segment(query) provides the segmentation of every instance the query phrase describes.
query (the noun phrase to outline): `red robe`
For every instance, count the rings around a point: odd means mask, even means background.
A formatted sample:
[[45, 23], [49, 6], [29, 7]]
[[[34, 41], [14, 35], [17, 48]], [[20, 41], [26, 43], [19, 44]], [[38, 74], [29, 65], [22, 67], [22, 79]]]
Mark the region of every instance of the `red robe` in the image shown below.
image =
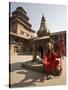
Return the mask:
[[43, 62], [44, 68], [46, 72], [50, 72], [54, 69], [56, 69], [59, 64], [59, 61], [55, 59], [58, 58], [60, 58], [54, 53], [53, 52], [50, 56], [49, 53], [47, 53], [45, 57], [44, 55], [44, 59]]
[[66, 53], [64, 40], [64, 35], [62, 33], [60, 36], [60, 39], [57, 44], [58, 46], [58, 50], [59, 48], [58, 53], [60, 53], [61, 55], [65, 55]]
[[61, 54], [65, 54], [65, 49], [64, 44], [64, 40], [60, 40], [59, 45], [60, 50]]

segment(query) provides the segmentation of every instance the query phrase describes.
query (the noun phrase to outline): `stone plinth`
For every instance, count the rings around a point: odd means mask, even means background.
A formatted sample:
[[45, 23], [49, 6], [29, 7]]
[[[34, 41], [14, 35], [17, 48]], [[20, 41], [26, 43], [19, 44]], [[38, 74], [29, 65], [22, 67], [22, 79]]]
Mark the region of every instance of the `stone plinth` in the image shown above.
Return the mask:
[[33, 70], [41, 72], [45, 71], [43, 69], [43, 64], [39, 61], [34, 62], [30, 61], [28, 61], [23, 63], [22, 62], [22, 67], [23, 67]]

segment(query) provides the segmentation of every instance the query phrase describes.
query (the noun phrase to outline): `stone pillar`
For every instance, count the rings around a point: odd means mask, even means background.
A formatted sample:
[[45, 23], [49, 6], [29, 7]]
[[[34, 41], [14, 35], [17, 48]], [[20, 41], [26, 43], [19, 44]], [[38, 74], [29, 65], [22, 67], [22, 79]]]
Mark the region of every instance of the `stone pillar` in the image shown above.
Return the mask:
[[37, 43], [33, 42], [33, 61], [36, 62], [37, 58], [37, 53], [36, 44]]
[[10, 46], [10, 54], [13, 54], [11, 55], [16, 54], [15, 50], [16, 52], [15, 48], [16, 49], [14, 44], [13, 44], [11, 45]]
[[18, 54], [21, 54], [22, 50], [21, 49], [21, 45], [18, 45]]

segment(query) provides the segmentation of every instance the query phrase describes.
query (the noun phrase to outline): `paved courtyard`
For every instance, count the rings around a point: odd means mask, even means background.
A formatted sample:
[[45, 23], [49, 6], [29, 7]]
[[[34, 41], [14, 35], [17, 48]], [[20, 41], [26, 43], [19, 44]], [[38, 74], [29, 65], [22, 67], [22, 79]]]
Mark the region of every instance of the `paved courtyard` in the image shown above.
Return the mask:
[[66, 60], [65, 57], [62, 61], [63, 70], [61, 76], [56, 76], [51, 79], [47, 80], [43, 81], [45, 82], [40, 82], [40, 78], [44, 75], [42, 73], [31, 70], [21, 67], [21, 65], [22, 63], [27, 61], [32, 60], [32, 55], [17, 55], [19, 56], [15, 55], [13, 56], [11, 56], [10, 59], [11, 68], [10, 77], [11, 87], [23, 87], [30, 86], [28, 87], [33, 86], [46, 86], [57, 85], [61, 85], [66, 84], [66, 71], [65, 73], [66, 67], [65, 68], [66, 64]]

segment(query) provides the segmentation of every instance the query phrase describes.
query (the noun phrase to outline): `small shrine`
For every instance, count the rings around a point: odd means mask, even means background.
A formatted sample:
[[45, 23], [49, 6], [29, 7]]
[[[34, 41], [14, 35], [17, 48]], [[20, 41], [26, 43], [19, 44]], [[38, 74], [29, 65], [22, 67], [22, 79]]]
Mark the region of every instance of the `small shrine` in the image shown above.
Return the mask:
[[33, 61], [36, 61], [37, 59], [37, 58], [38, 51], [39, 53], [41, 48], [44, 53], [47, 49], [47, 44], [50, 40], [50, 31], [49, 33], [48, 29], [45, 17], [44, 16], [43, 14], [42, 16], [40, 26], [40, 27], [37, 33], [37, 37], [33, 40]]

